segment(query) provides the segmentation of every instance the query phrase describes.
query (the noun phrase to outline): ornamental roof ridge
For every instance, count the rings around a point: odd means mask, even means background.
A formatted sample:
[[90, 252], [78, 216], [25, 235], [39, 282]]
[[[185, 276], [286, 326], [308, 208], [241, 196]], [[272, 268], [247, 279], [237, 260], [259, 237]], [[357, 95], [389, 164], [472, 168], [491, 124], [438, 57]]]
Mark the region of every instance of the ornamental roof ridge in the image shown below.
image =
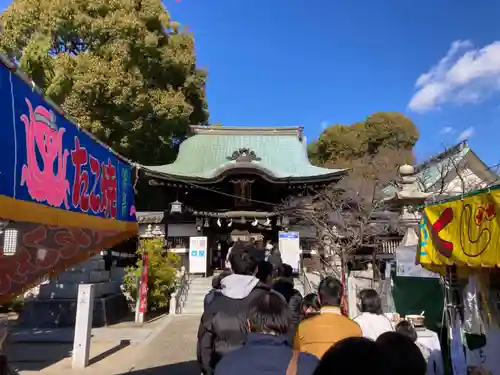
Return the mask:
[[189, 127], [194, 134], [213, 135], [247, 135], [270, 136], [274, 135], [279, 136], [294, 135], [302, 139], [303, 127], [301, 126], [275, 127], [250, 127], [246, 126], [236, 127], [214, 126], [192, 125]]

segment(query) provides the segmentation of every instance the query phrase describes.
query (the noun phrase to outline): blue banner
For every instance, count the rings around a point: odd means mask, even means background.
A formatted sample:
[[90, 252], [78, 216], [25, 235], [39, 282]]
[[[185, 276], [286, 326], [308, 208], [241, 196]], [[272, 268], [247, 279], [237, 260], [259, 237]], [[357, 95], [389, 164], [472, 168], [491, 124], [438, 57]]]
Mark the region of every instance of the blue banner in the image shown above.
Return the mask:
[[107, 147], [99, 143], [51, 107], [44, 98], [4, 65], [0, 63], [0, 95], [3, 100], [0, 135], [0, 195], [74, 212], [129, 222], [137, 221], [135, 216], [132, 167], [118, 157]]

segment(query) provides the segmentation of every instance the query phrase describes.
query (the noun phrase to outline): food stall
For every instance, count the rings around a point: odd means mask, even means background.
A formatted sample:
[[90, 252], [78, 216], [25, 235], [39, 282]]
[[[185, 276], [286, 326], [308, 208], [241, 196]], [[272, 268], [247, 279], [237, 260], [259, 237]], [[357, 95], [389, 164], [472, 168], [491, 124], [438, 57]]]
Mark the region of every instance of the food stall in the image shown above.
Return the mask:
[[42, 95], [33, 82], [19, 71], [16, 65], [0, 55], [0, 95], [4, 99], [1, 114], [0, 161], [0, 304], [9, 301], [48, 275], [55, 274], [84, 260], [103, 249], [107, 249], [137, 234], [137, 226], [134, 204], [134, 166], [65, 116], [59, 108]]
[[420, 226], [420, 244], [417, 260], [424, 268], [441, 274], [445, 281], [444, 303], [446, 307], [445, 322], [448, 329], [451, 363], [454, 375], [471, 374], [500, 374], [500, 358], [497, 347], [500, 342], [500, 274], [498, 266], [500, 265], [500, 218], [497, 214], [500, 203], [500, 185], [427, 205], [423, 208]]

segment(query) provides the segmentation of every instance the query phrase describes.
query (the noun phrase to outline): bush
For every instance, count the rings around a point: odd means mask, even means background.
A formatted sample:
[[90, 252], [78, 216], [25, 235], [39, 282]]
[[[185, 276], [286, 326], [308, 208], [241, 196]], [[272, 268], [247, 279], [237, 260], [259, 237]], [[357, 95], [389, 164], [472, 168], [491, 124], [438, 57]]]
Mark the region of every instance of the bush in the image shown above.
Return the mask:
[[2, 305], [0, 305], [0, 312], [11, 312], [9, 311], [15, 312], [19, 312], [23, 310], [25, 300], [24, 295], [21, 295], [16, 297], [10, 301], [5, 303]]
[[178, 282], [177, 277], [177, 269], [180, 265], [180, 259], [176, 254], [167, 252], [164, 248], [164, 241], [160, 239], [147, 239], [141, 241], [141, 245], [137, 253], [142, 257], [137, 263], [136, 267], [127, 267], [123, 283], [124, 289], [135, 302], [137, 298], [137, 281], [140, 277], [143, 263], [142, 256], [143, 252], [148, 252], [148, 311], [155, 311], [169, 309], [170, 294], [175, 290]]

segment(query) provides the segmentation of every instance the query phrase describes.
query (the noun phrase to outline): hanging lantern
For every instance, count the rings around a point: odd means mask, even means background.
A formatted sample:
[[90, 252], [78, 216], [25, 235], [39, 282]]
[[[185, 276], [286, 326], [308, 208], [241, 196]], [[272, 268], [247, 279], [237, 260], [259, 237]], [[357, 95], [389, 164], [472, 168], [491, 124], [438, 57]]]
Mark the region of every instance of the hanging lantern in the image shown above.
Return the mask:
[[210, 220], [206, 219], [204, 221], [204, 227], [208, 228], [210, 225], [209, 221]]
[[180, 201], [177, 200], [173, 202], [172, 201], [171, 206], [170, 213], [173, 214], [180, 214], [182, 213], [183, 205]]
[[201, 218], [196, 218], [196, 228], [198, 232], [201, 232], [203, 224], [203, 219]]
[[[18, 230], [13, 228], [11, 229], [6, 229], [4, 232], [3, 251], [3, 255], [10, 256], [15, 255], [17, 250], [18, 240]], [[2, 254], [2, 252], [0, 249], [0, 254]]]

